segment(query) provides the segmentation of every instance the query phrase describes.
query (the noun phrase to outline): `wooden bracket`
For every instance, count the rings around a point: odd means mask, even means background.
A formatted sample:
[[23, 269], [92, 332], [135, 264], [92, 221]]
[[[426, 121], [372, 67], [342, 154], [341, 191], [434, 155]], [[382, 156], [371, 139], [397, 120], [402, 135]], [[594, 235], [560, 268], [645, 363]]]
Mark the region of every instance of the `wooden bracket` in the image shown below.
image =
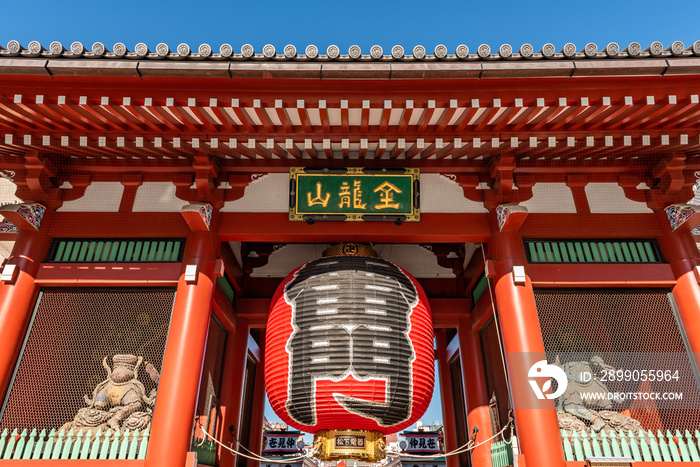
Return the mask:
[[692, 186], [696, 180], [686, 181], [684, 173], [686, 166], [686, 159], [685, 154], [679, 153], [675, 153], [671, 158], [660, 161], [652, 171], [652, 175], [654, 179], [658, 180], [654, 187], [647, 191], [647, 195], [646, 200], [647, 204], [652, 210], [657, 211], [664, 209], [671, 204], [682, 204], [693, 198]]
[[484, 194], [484, 204], [487, 209], [495, 209], [502, 204], [513, 204], [522, 202], [532, 197], [532, 188], [535, 182], [532, 177], [522, 176], [516, 177], [514, 173], [516, 166], [514, 156], [505, 154], [500, 156], [490, 168], [490, 176], [492, 177], [491, 190], [487, 190]]

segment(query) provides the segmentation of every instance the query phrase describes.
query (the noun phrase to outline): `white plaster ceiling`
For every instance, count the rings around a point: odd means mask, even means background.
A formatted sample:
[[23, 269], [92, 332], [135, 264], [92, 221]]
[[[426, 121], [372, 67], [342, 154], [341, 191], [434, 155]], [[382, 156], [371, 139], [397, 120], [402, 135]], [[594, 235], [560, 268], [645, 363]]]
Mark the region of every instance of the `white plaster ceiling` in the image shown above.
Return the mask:
[[573, 196], [569, 187], [564, 183], [538, 183], [533, 186], [533, 198], [519, 204], [525, 207], [532, 213], [575, 213], [576, 209]]
[[[454, 278], [455, 276], [451, 269], [441, 267], [438, 263], [435, 255], [425, 247], [414, 244], [374, 244], [373, 247], [380, 257], [401, 267], [417, 278]], [[287, 244], [276, 249], [270, 256], [267, 264], [254, 270], [250, 277], [285, 277], [293, 270], [309, 261], [322, 257], [323, 252], [331, 244]], [[240, 244], [231, 241], [230, 245], [236, 255], [240, 250]], [[474, 248], [469, 247], [467, 251], [471, 254]]]
[[[15, 197], [16, 185], [8, 178], [0, 177], [0, 205], [18, 203], [21, 201]], [[0, 265], [10, 256], [15, 241], [0, 241]], [[5, 218], [0, 215], [0, 223]]]
[[653, 212], [645, 203], [633, 201], [625, 197], [622, 187], [615, 183], [590, 183], [585, 187], [585, 191], [587, 198], [591, 213], [649, 213]]
[[124, 188], [122, 184], [118, 182], [93, 182], [86, 188], [84, 196], [76, 200], [64, 202], [61, 207], [56, 210], [60, 212], [118, 212]]

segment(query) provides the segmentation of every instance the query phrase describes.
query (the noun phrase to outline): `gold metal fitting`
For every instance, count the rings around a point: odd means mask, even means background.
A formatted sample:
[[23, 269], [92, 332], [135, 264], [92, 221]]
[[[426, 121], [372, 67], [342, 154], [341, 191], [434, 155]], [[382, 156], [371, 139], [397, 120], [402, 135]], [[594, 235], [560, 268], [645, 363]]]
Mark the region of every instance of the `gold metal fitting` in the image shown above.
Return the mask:
[[349, 243], [341, 243], [328, 247], [323, 253], [323, 257], [349, 255], [354, 255], [374, 257], [379, 257], [378, 253], [369, 245], [365, 244], [348, 242]]
[[377, 431], [357, 430], [322, 430], [314, 435], [314, 447], [317, 449], [316, 458], [323, 461], [338, 460], [343, 459], [362, 460], [368, 462], [376, 462], [384, 459], [386, 452], [386, 446], [383, 434]]

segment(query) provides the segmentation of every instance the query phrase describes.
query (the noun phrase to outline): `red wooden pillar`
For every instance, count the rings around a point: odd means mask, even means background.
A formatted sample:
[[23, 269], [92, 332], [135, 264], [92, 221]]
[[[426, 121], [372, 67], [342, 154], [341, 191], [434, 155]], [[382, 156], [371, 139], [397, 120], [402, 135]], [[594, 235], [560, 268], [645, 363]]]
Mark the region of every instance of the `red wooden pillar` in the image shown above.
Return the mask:
[[0, 281], [0, 397], [4, 397], [14, 370], [16, 361], [31, 317], [36, 296], [37, 288], [35, 284], [35, 278], [40, 265], [47, 255], [50, 245], [50, 239], [44, 233], [34, 230], [23, 230], [19, 233], [7, 265], [16, 265], [17, 271], [14, 281]]
[[[236, 318], [236, 331], [229, 334], [221, 385], [221, 418], [224, 422], [220, 440], [228, 447], [233, 443], [234, 450], [236, 444], [229, 430], [229, 426], [233, 425], [234, 430], [238, 430], [240, 417], [245, 375], [245, 368], [247, 359], [249, 327], [247, 318]], [[218, 451], [219, 467], [233, 467], [237, 457], [232, 453], [219, 446]]]
[[[183, 271], [179, 279], [164, 358], [148, 448], [146, 456], [146, 467], [184, 466], [192, 439], [192, 431], [203, 361], [205, 353], [211, 309], [211, 303], [214, 284], [213, 270], [214, 262], [213, 244], [210, 231], [193, 231], [188, 235], [183, 261]], [[196, 279], [192, 281], [185, 281], [185, 269], [186, 265], [197, 265]]]
[[[489, 404], [489, 398], [486, 385], [486, 377], [484, 372], [482, 352], [479, 343], [478, 331], [473, 331], [469, 318], [460, 318], [458, 325], [458, 333], [461, 367], [467, 413], [468, 427], [478, 426], [479, 430], [476, 439], [477, 444], [482, 443], [493, 436], [493, 432]], [[471, 454], [472, 464], [475, 467], [488, 467], [492, 466], [491, 451], [492, 440], [474, 449]]]
[[[457, 426], [455, 414], [451, 402], [453, 400], [452, 385], [449, 363], [447, 359], [447, 341], [446, 334], [444, 329], [436, 329], [435, 333], [437, 349], [438, 367], [442, 405], [444, 439], [446, 452], [452, 451], [458, 448]], [[459, 467], [459, 456], [446, 456], [446, 465], [449, 467]]]
[[677, 306], [679, 316], [697, 365], [700, 367], [700, 313], [700, 288], [696, 274], [696, 267], [700, 262], [697, 246], [691, 234], [686, 230], [672, 232], [665, 214], [662, 210], [658, 215], [660, 221], [666, 231], [665, 235], [659, 239], [659, 244], [663, 257], [671, 266], [676, 280], [676, 284], [671, 291]]
[[[261, 454], [263, 431], [263, 424], [265, 400], [264, 356], [264, 349], [265, 337], [264, 332], [260, 332], [260, 343], [261, 357], [259, 362], [257, 362], [255, 376], [254, 393], [252, 402], [251, 421], [250, 427], [241, 427], [241, 429], [251, 429], [249, 441], [250, 451], [258, 455]], [[258, 461], [248, 460], [247, 466], [258, 467], [260, 463]]]
[[492, 250], [495, 263], [495, 295], [499, 312], [499, 320], [508, 369], [508, 376], [513, 401], [515, 422], [522, 452], [529, 466], [562, 467], [566, 466], [555, 407], [553, 400], [537, 401], [528, 380], [528, 371], [533, 364], [545, 358], [544, 348], [531, 280], [526, 274], [525, 284], [515, 284], [513, 273], [513, 266], [526, 266], [526, 259], [521, 237], [516, 231], [500, 232], [494, 216], [493, 221]]

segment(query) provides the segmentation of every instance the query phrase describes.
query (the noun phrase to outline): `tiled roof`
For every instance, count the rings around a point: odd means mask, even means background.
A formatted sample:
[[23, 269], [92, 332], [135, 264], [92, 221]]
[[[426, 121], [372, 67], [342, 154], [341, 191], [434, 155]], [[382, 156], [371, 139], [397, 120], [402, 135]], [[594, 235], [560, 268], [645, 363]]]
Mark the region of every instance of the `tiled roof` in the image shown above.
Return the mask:
[[13, 39], [4, 48], [0, 45], [0, 57], [83, 58], [201, 60], [336, 61], [395, 61], [402, 62], [443, 60], [448, 61], [514, 60], [553, 59], [662, 58], [700, 56], [700, 40], [687, 47], [679, 40], [666, 47], [657, 40], [644, 49], [638, 42], [633, 42], [623, 49], [616, 43], [612, 42], [601, 49], [594, 43], [589, 43], [579, 51], [573, 43], [567, 43], [559, 52], [552, 43], [547, 43], [537, 52], [531, 44], [523, 44], [517, 51], [510, 44], [503, 44], [496, 51], [486, 44], [481, 45], [473, 52], [465, 45], [460, 45], [451, 54], [445, 45], [438, 45], [431, 54], [421, 44], [408, 51], [398, 44], [389, 51], [384, 51], [378, 44], [371, 47], [368, 54], [364, 54], [358, 45], [352, 45], [344, 55], [336, 45], [329, 46], [324, 53], [316, 45], [308, 45], [304, 51], [298, 51], [294, 45], [286, 45], [282, 51], [278, 51], [270, 43], [257, 52], [251, 44], [244, 44], [238, 51], [228, 44], [221, 45], [216, 53], [209, 44], [203, 44], [193, 51], [188, 44], [179, 44], [176, 50], [170, 50], [167, 44], [160, 42], [152, 52], [145, 43], [139, 43], [130, 51], [124, 43], [115, 43], [111, 51], [102, 43], [96, 41], [89, 50], [79, 42], [74, 42], [67, 48], [56, 40], [46, 48], [36, 41], [32, 41], [25, 47]]

